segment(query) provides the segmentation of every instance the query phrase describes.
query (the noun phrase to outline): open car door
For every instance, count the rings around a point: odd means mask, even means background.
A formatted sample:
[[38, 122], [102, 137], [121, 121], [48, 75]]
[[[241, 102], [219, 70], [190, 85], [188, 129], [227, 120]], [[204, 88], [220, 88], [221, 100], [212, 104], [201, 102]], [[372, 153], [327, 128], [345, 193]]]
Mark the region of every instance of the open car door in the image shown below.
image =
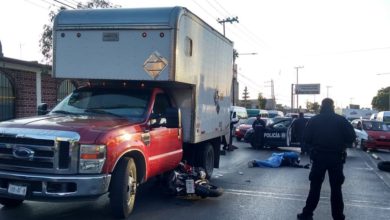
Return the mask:
[[264, 135], [264, 142], [265, 146], [270, 147], [279, 147], [294, 146], [298, 146], [300, 145], [296, 141], [292, 140], [292, 134], [291, 127], [292, 119], [285, 119], [270, 125], [266, 128]]

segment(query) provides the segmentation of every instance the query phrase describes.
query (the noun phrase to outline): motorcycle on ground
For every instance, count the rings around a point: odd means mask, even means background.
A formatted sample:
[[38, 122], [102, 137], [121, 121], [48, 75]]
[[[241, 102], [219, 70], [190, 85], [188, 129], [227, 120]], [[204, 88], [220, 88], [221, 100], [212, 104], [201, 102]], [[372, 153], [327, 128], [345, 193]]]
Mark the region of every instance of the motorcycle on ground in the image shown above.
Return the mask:
[[223, 195], [223, 189], [214, 185], [210, 184], [210, 183], [206, 178], [206, 173], [203, 168], [198, 167], [194, 167], [182, 162], [181, 162], [177, 168], [171, 172], [168, 178], [168, 189], [171, 194], [178, 196], [198, 196], [202, 198], [211, 197], [217, 197]]

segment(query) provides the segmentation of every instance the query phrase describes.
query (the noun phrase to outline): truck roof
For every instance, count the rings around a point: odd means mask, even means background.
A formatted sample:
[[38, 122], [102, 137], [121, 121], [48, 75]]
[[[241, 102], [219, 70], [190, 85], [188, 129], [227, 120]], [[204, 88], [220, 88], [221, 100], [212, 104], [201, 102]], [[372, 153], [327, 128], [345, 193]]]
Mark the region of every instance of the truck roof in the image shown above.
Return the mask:
[[55, 22], [55, 26], [64, 28], [78, 26], [82, 25], [83, 27], [91, 25], [89, 26], [99, 25], [99, 28], [106, 25], [111, 27], [116, 25], [123, 26], [123, 25], [130, 26], [140, 26], [144, 25], [153, 26], [164, 26], [174, 28], [181, 11], [185, 8], [176, 6], [175, 7], [147, 8], [137, 8], [103, 9], [68, 10], [61, 11], [56, 17]]

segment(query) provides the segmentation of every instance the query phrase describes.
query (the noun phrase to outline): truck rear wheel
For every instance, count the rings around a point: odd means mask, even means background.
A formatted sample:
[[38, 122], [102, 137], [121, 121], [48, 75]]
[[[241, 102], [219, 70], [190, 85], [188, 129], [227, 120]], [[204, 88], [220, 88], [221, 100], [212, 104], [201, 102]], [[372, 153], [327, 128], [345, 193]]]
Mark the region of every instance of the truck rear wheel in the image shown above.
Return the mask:
[[16, 207], [22, 204], [24, 200], [14, 199], [4, 198], [0, 198], [0, 204], [1, 204], [5, 207]]
[[211, 144], [209, 143], [205, 143], [202, 147], [202, 149], [198, 156], [197, 165], [205, 169], [206, 173], [206, 178], [209, 179], [211, 178], [213, 172], [214, 166], [214, 150]]
[[113, 173], [111, 182], [110, 191], [110, 203], [113, 215], [118, 218], [127, 218], [133, 210], [135, 201], [137, 186], [137, 172], [136, 165], [133, 158], [122, 158], [118, 163]]

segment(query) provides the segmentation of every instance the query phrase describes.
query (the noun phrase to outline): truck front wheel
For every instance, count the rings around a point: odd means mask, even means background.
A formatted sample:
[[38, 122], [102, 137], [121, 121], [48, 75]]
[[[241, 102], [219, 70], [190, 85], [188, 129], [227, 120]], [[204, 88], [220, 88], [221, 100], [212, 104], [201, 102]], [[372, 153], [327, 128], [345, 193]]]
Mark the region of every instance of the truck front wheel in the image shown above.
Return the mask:
[[122, 158], [118, 163], [113, 173], [111, 182], [110, 191], [110, 203], [112, 211], [114, 216], [118, 218], [126, 218], [129, 216], [133, 209], [135, 201], [137, 186], [137, 174], [136, 165], [133, 158]]
[[5, 207], [16, 207], [22, 204], [24, 200], [14, 199], [4, 198], [0, 198], [0, 204], [1, 204]]

